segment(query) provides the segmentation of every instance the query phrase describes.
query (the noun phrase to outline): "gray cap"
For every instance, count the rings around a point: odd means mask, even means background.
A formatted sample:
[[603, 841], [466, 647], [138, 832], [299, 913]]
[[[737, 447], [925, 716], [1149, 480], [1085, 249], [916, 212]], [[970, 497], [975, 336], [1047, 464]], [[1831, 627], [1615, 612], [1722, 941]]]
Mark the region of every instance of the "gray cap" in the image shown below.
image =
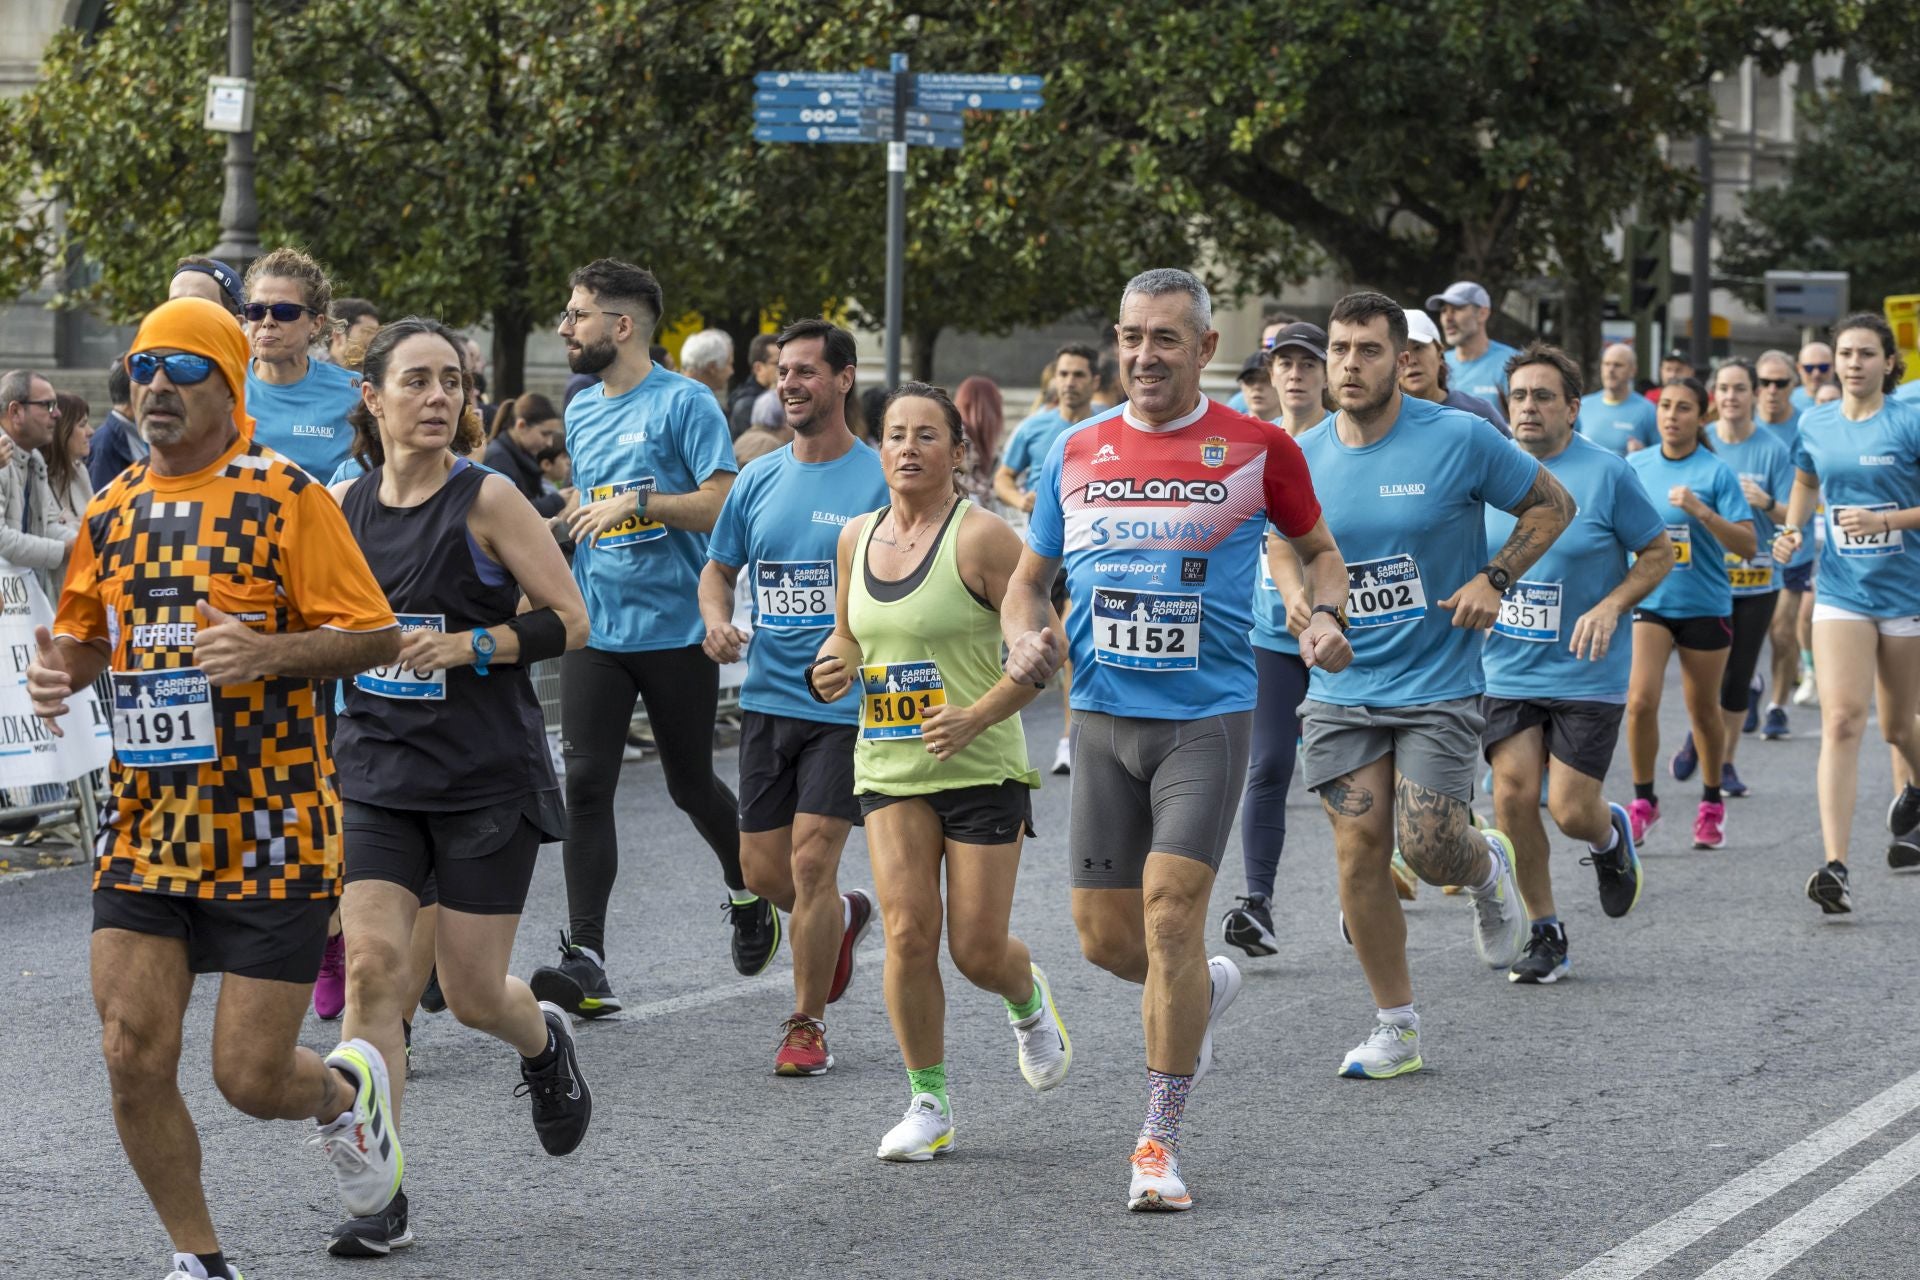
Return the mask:
[[1426, 302], [1426, 309], [1437, 312], [1444, 304], [1492, 307], [1489, 293], [1480, 284], [1470, 281], [1460, 281], [1452, 284], [1442, 293], [1430, 296]]

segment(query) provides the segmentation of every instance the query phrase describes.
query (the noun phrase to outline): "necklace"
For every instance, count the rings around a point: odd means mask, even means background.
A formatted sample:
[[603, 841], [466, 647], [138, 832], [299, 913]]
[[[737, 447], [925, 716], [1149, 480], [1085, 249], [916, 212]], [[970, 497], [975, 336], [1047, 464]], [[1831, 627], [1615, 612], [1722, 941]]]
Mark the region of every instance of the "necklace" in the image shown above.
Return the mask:
[[876, 531], [871, 540], [893, 547], [903, 552], [912, 551], [917, 545], [920, 535], [944, 519], [957, 500], [957, 495], [953, 495], [942, 509], [935, 521], [918, 521], [911, 529], [917, 530], [913, 538], [902, 543], [897, 537], [907, 531], [899, 529], [895, 510], [889, 510], [888, 519], [894, 522], [896, 538], [884, 538]]

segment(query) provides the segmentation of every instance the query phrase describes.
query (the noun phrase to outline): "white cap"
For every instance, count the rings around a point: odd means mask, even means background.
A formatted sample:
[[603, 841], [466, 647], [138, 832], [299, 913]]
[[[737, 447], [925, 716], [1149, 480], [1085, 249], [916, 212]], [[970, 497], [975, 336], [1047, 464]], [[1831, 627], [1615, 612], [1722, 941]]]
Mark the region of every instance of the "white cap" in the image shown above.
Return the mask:
[[1442, 344], [1442, 337], [1430, 316], [1424, 310], [1414, 309], [1402, 309], [1407, 323], [1409, 343]]
[[1452, 284], [1442, 293], [1430, 296], [1425, 304], [1428, 310], [1437, 311], [1445, 304], [1491, 307], [1491, 300], [1487, 290], [1477, 283], [1469, 281], [1460, 281]]

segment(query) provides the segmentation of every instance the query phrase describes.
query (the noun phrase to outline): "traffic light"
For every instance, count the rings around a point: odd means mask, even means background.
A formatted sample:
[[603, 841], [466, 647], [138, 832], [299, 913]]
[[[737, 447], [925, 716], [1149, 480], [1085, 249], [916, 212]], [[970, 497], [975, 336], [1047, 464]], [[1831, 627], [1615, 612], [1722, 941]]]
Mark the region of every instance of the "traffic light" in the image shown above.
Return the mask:
[[1672, 281], [1669, 231], [1664, 227], [1635, 225], [1627, 228], [1625, 239], [1627, 277], [1626, 299], [1628, 313], [1636, 318], [1661, 318], [1672, 296]]

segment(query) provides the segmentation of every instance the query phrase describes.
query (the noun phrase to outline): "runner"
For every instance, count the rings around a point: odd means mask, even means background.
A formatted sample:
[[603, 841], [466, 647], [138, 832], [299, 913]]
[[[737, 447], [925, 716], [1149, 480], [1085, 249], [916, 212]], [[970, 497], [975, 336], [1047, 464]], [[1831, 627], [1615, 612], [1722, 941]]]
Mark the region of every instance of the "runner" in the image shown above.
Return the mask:
[[[1503, 970], [1520, 958], [1528, 927], [1514, 881], [1512, 847], [1502, 833], [1475, 829], [1469, 807], [1484, 721], [1481, 714], [1483, 633], [1500, 615], [1503, 593], [1553, 544], [1574, 516], [1574, 500], [1548, 470], [1474, 416], [1402, 395], [1395, 382], [1408, 339], [1406, 315], [1391, 299], [1366, 291], [1342, 297], [1331, 313], [1329, 357], [1339, 414], [1305, 435], [1301, 444], [1345, 552], [1355, 663], [1345, 671], [1316, 671], [1303, 707], [1305, 784], [1319, 794], [1334, 833], [1344, 923], [1378, 1010], [1371, 1032], [1340, 1064], [1342, 1077], [1385, 1080], [1423, 1068], [1402, 914], [1388, 869], [1395, 842], [1414, 873], [1432, 885], [1465, 885], [1474, 907], [1473, 942], [1483, 963]], [[1498, 506], [1518, 517], [1511, 536], [1489, 561], [1484, 511]]]
[[1603, 351], [1600, 368], [1602, 383], [1600, 394], [1582, 397], [1577, 430], [1586, 438], [1620, 456], [1658, 444], [1655, 407], [1644, 397], [1635, 393], [1632, 383], [1637, 372], [1637, 360], [1631, 345], [1614, 342]]
[[[1826, 863], [1809, 878], [1806, 894], [1830, 915], [1853, 910], [1847, 861], [1858, 782], [1858, 753], [1868, 716], [1869, 693], [1876, 693], [1882, 736], [1914, 776], [1920, 763], [1914, 712], [1920, 685], [1920, 560], [1904, 547], [1904, 531], [1920, 528], [1920, 415], [1911, 404], [1888, 396], [1900, 384], [1903, 364], [1889, 327], [1879, 315], [1865, 312], [1840, 321], [1833, 334], [1843, 399], [1803, 413], [1795, 459], [1797, 474], [1785, 526], [1775, 538], [1775, 557], [1791, 556], [1822, 492], [1826, 501], [1826, 540], [1820, 556], [1812, 627], [1823, 731], [1816, 779]], [[1888, 809], [1890, 867], [1920, 866], [1920, 789], [1907, 782]]]
[[[1747, 362], [1732, 359], [1716, 370], [1713, 392], [1719, 419], [1713, 424], [1711, 446], [1719, 460], [1734, 471], [1753, 517], [1759, 551], [1751, 560], [1729, 554], [1726, 563], [1732, 591], [1731, 644], [1719, 695], [1724, 725], [1721, 789], [1724, 796], [1743, 797], [1750, 792], [1734, 765], [1739, 736], [1758, 727], [1760, 700], [1764, 687], [1755, 672], [1777, 609], [1778, 573], [1770, 551], [1778, 518], [1784, 518], [1793, 481], [1789, 453], [1770, 432], [1759, 431], [1753, 417], [1755, 372]], [[1674, 778], [1684, 781], [1692, 777], [1699, 764], [1694, 741], [1690, 733], [1670, 763]]]
[[[1652, 504], [1661, 515], [1674, 548], [1674, 568], [1634, 612], [1632, 661], [1626, 722], [1635, 793], [1629, 812], [1632, 838], [1638, 847], [1661, 817], [1653, 779], [1659, 739], [1658, 714], [1668, 660], [1679, 649], [1683, 691], [1699, 764], [1704, 765], [1702, 797], [1692, 831], [1695, 849], [1724, 848], [1725, 813], [1721, 786], [1724, 740], [1718, 693], [1728, 662], [1733, 602], [1726, 556], [1750, 560], [1758, 551], [1752, 513], [1734, 471], [1716, 458], [1706, 438], [1707, 390], [1697, 379], [1684, 378], [1664, 386], [1658, 409], [1660, 447], [1638, 451], [1627, 459]], [[1675, 778], [1684, 781], [1678, 754], [1672, 764]]]
[[1142, 983], [1148, 1082], [1147, 1114], [1131, 1158], [1130, 1209], [1185, 1210], [1194, 1203], [1179, 1170], [1180, 1128], [1189, 1091], [1211, 1064], [1213, 1030], [1239, 990], [1242, 975], [1229, 957], [1205, 957], [1205, 913], [1244, 783], [1256, 690], [1250, 584], [1269, 519], [1290, 539], [1304, 566], [1312, 617], [1299, 639], [1303, 663], [1343, 666], [1350, 654], [1340, 627], [1343, 571], [1298, 448], [1281, 428], [1236, 413], [1201, 394], [1200, 375], [1219, 345], [1207, 288], [1186, 271], [1158, 268], [1133, 277], [1123, 293], [1116, 336], [1127, 403], [1055, 442], [1043, 467], [1028, 542], [1002, 612], [1009, 676], [1023, 682], [1045, 680], [1063, 658], [1045, 597], [1064, 556], [1073, 608], [1068, 641], [1081, 677], [1074, 690], [1075, 778], [1070, 839], [1075, 922], [1086, 958], [1129, 982]]
[[176, 263], [169, 287], [168, 299], [187, 297], [202, 297], [219, 305], [237, 320], [242, 318], [244, 286], [240, 276], [231, 266], [217, 259], [196, 255], [181, 258]]
[[[1791, 561], [1779, 566], [1777, 575], [1780, 593], [1768, 634], [1771, 648], [1771, 694], [1761, 728], [1763, 739], [1778, 740], [1791, 736], [1788, 705], [1798, 691], [1803, 660], [1811, 664], [1801, 640], [1801, 615], [1811, 592], [1815, 548], [1812, 541], [1802, 537]], [[1790, 391], [1796, 384], [1793, 358], [1780, 350], [1769, 350], [1756, 363], [1758, 392], [1755, 420], [1785, 448], [1790, 464], [1798, 441], [1799, 410], [1791, 404]], [[1783, 516], [1791, 491], [1775, 494], [1781, 505], [1777, 515]]]
[[1810, 342], [1801, 347], [1796, 367], [1799, 383], [1790, 394], [1791, 404], [1804, 413], [1821, 402], [1820, 395], [1823, 389], [1837, 386], [1838, 380], [1835, 375], [1835, 353], [1833, 347], [1824, 342]]
[[1511, 438], [1510, 428], [1500, 408], [1487, 400], [1461, 391], [1452, 385], [1450, 368], [1443, 356], [1443, 345], [1440, 332], [1424, 311], [1402, 308], [1406, 315], [1409, 332], [1407, 359], [1399, 373], [1399, 385], [1402, 393], [1451, 408], [1460, 409], [1491, 422], [1504, 436]]
[[[1664, 525], [1625, 461], [1576, 431], [1576, 420], [1585, 420], [1578, 366], [1556, 347], [1535, 343], [1507, 368], [1516, 442], [1559, 480], [1577, 503], [1576, 519], [1522, 578], [1509, 585], [1485, 649], [1485, 756], [1493, 768], [1495, 814], [1514, 851], [1516, 881], [1531, 924], [1526, 953], [1508, 971], [1510, 982], [1553, 983], [1570, 971], [1568, 936], [1553, 895], [1548, 834], [1539, 816], [1538, 793], [1551, 755], [1549, 810], [1561, 833], [1585, 842], [1605, 915], [1618, 919], [1633, 909], [1642, 887], [1641, 868], [1626, 808], [1604, 801], [1603, 786], [1624, 717], [1633, 633], [1616, 636], [1619, 622], [1672, 568], [1673, 549]], [[1490, 508], [1485, 515], [1488, 544], [1504, 544], [1517, 524], [1512, 516]]]
[[744, 975], [762, 973], [779, 948], [779, 917], [771, 904], [748, 891], [741, 871], [735, 797], [713, 772], [713, 734], [718, 698], [718, 670], [701, 650], [706, 631], [697, 609], [698, 578], [707, 556], [707, 537], [735, 476], [732, 440], [711, 390], [654, 363], [648, 347], [665, 305], [660, 285], [649, 271], [603, 258], [573, 272], [570, 299], [558, 325], [574, 373], [601, 377], [565, 406], [566, 437], [581, 501], [564, 528], [577, 545], [572, 564], [592, 621], [588, 645], [562, 658], [562, 735], [568, 832], [564, 855], [571, 922], [557, 966], [538, 968], [530, 980], [535, 995], [582, 1017], [602, 1017], [623, 1007], [605, 975], [607, 909], [620, 857], [613, 808], [635, 703], [643, 701], [670, 797], [717, 856], [727, 889], [733, 964]]
[[1271, 378], [1269, 366], [1269, 352], [1263, 351], [1247, 356], [1237, 376], [1237, 383], [1246, 406], [1241, 412], [1261, 420], [1279, 424], [1283, 416], [1280, 395]]
[[[1029, 513], [1033, 510], [1038, 472], [1055, 439], [1090, 416], [1099, 352], [1086, 343], [1067, 343], [1057, 350], [1052, 365], [1055, 406], [1029, 417], [1017, 427], [1005, 448], [994, 478], [994, 493], [1012, 509]], [[1072, 664], [1069, 660], [1060, 670], [1062, 730], [1050, 770], [1059, 777], [1071, 773], [1071, 698]], [[1064, 622], [1070, 607], [1064, 574], [1054, 582], [1050, 601]]]
[[1485, 288], [1471, 281], [1460, 281], [1426, 300], [1426, 310], [1439, 314], [1440, 326], [1451, 349], [1446, 353], [1453, 384], [1465, 393], [1486, 401], [1504, 412], [1507, 387], [1505, 371], [1507, 363], [1517, 352], [1512, 346], [1493, 340], [1487, 330], [1492, 310], [1490, 296]]
[[256, 419], [256, 438], [325, 482], [352, 453], [354, 434], [346, 415], [360, 403], [360, 376], [344, 366], [310, 358], [309, 348], [332, 334], [332, 285], [324, 266], [300, 251], [282, 247], [255, 261], [247, 270], [244, 315], [254, 355], [248, 374], [248, 403]]
[[954, 1133], [944, 1040], [945, 1000], [937, 959], [944, 913], [951, 960], [970, 983], [1001, 995], [1014, 1031], [1022, 1075], [1042, 1092], [1065, 1083], [1072, 1048], [1043, 972], [1008, 926], [1023, 837], [1031, 834], [1031, 790], [1039, 785], [1038, 771], [1029, 769], [1019, 712], [1039, 691], [1001, 674], [999, 613], [1019, 551], [1018, 538], [1004, 522], [962, 497], [954, 479], [966, 456], [961, 416], [942, 389], [911, 381], [890, 394], [883, 418], [880, 451], [889, 493], [881, 511], [851, 520], [838, 540], [836, 622], [804, 676], [815, 698], [830, 705], [857, 685], [862, 717], [853, 770], [886, 932], [886, 1003], [913, 1091], [904, 1118], [881, 1139], [876, 1155], [886, 1161], [919, 1162], [953, 1151]]
[[404, 1165], [391, 1117], [387, 1060], [369, 1041], [345, 1040], [324, 1059], [297, 1043], [323, 949], [340, 873], [340, 813], [318, 684], [395, 659], [400, 642], [394, 619], [334, 502], [307, 473], [254, 442], [246, 406], [246, 338], [218, 304], [190, 297], [160, 304], [142, 321], [128, 360], [136, 422], [152, 450], [91, 500], [51, 637], [43, 627], [27, 680], [36, 711], [56, 734], [71, 695], [111, 668], [114, 738], [112, 817], [102, 833], [93, 883], [92, 973], [117, 1126], [128, 1158], [172, 1239], [174, 1277], [238, 1279], [213, 1228], [200, 1176], [200, 1143], [177, 1083], [183, 1019], [197, 973], [223, 973], [213, 1028], [213, 1081], [232, 1106], [255, 1118], [313, 1118], [349, 1213], [373, 1213], [389, 1202]]
[[[453, 453], [476, 451], [484, 437], [458, 335], [436, 321], [411, 317], [381, 329], [364, 349], [365, 401], [352, 415], [356, 451], [373, 469], [334, 491], [405, 636], [398, 659], [359, 674], [349, 683], [339, 731], [340, 788], [345, 799], [345, 890], [340, 914], [351, 942], [345, 1034], [374, 1044], [389, 1061], [404, 1053], [403, 1021], [412, 1015], [423, 967], [411, 953], [415, 921], [429, 876], [436, 881], [439, 907], [432, 945], [445, 1003], [459, 1021], [514, 1046], [538, 1139], [551, 1155], [577, 1148], [591, 1117], [592, 1094], [579, 1071], [570, 1020], [558, 1006], [538, 1004], [525, 984], [508, 974], [509, 958], [540, 845], [561, 838], [565, 819], [528, 666], [586, 642], [586, 607], [542, 518], [508, 479]], [[388, 1204], [336, 1227], [328, 1247], [335, 1256], [380, 1256], [412, 1242], [407, 1194], [398, 1189]], [[404, 1078], [393, 1081], [393, 1130], [399, 1132]]]
[[[887, 491], [879, 456], [848, 429], [843, 408], [857, 375], [855, 338], [823, 320], [802, 320], [780, 333], [775, 357], [779, 389], [795, 440], [745, 467], [722, 507], [701, 579], [700, 606], [707, 629], [704, 651], [718, 664], [736, 662], [745, 650], [749, 670], [739, 698], [743, 716], [739, 748], [741, 860], [749, 889], [789, 913], [795, 1009], [782, 1025], [773, 1068], [780, 1075], [813, 1076], [833, 1067], [824, 1020], [826, 1005], [838, 1001], [852, 977], [856, 948], [873, 918], [873, 901], [863, 890], [839, 891], [838, 870], [850, 826], [860, 818], [852, 771], [861, 705], [851, 700], [829, 710], [808, 697], [793, 674], [807, 666], [831, 630], [838, 582], [836, 547], [845, 524], [885, 503]], [[738, 576], [746, 569], [754, 602], [752, 636], [733, 625]]]

